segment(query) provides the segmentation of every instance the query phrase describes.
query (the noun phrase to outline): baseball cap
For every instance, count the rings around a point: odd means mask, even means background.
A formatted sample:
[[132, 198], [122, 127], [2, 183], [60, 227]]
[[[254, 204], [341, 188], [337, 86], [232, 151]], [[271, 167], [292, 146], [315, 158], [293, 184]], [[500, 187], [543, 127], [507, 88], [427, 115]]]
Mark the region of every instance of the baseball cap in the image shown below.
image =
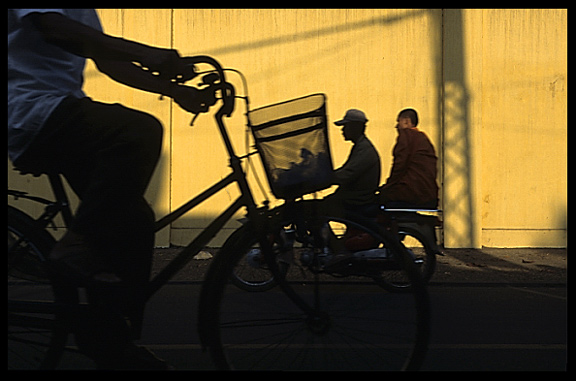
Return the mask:
[[368, 120], [365, 115], [363, 111], [356, 109], [349, 109], [346, 113], [343, 119], [338, 121], [334, 122], [334, 124], [340, 126], [345, 124], [349, 122], [367, 122]]

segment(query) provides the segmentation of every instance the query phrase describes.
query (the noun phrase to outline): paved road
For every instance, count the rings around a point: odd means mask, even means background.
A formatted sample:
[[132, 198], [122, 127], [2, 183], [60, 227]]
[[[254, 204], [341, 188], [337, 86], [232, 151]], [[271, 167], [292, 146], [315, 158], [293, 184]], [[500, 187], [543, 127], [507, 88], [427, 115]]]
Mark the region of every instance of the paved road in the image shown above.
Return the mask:
[[[565, 287], [536, 285], [530, 286], [462, 284], [458, 285], [431, 285], [430, 290], [432, 310], [432, 334], [429, 351], [422, 370], [473, 371], [528, 371], [532, 370], [553, 371], [565, 371], [567, 355], [567, 303]], [[159, 291], [149, 303], [142, 342], [179, 370], [213, 370], [210, 359], [200, 348], [196, 328], [197, 303], [200, 286], [196, 284], [172, 284]], [[91, 362], [77, 357], [66, 359], [64, 366], [75, 369], [86, 369], [91, 367]]]
[[[423, 370], [458, 370], [467, 371], [488, 370], [562, 370], [566, 369], [567, 343], [567, 310], [566, 289], [562, 287], [534, 287], [458, 285], [454, 286], [430, 286], [430, 292], [433, 311], [430, 348]], [[158, 354], [171, 361], [177, 369], [196, 370], [212, 369], [209, 359], [199, 348], [195, 327], [197, 307], [196, 302], [199, 287], [194, 285], [171, 285], [154, 297], [150, 304], [143, 342], [151, 345]]]
[[567, 358], [567, 312], [566, 289], [561, 287], [517, 287], [511, 286], [489, 287], [462, 286], [458, 287], [431, 287], [430, 291], [433, 308], [432, 334], [429, 352], [423, 370], [478, 371], [494, 371], [565, 370]]

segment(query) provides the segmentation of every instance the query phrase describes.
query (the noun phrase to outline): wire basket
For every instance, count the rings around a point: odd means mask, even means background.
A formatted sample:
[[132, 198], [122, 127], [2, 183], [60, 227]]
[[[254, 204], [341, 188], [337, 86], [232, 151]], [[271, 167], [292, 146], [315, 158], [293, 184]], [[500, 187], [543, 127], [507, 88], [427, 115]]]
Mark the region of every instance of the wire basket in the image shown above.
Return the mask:
[[313, 94], [307, 96], [260, 108], [250, 111], [248, 115], [249, 124], [256, 142], [256, 146], [261, 156], [269, 183], [274, 196], [280, 199], [293, 199], [326, 188], [330, 186], [333, 169], [328, 140], [326, 109], [326, 98], [324, 94]]

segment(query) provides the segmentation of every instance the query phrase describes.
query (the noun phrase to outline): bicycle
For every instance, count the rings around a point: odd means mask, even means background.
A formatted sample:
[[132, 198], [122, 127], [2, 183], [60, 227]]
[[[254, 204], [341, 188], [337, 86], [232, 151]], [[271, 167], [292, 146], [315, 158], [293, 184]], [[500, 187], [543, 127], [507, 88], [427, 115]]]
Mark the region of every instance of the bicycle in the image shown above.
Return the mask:
[[[198, 326], [202, 346], [209, 351], [217, 369], [322, 369], [337, 364], [349, 369], [366, 369], [373, 365], [378, 369], [415, 370], [422, 364], [427, 348], [429, 332], [429, 302], [426, 286], [404, 247], [394, 235], [386, 231], [375, 232], [345, 218], [329, 217], [322, 213], [321, 202], [305, 200], [301, 196], [326, 186], [326, 179], [281, 185], [281, 174], [266, 170], [272, 190], [287, 202], [271, 209], [267, 202], [257, 206], [241, 163], [256, 153], [268, 158], [261, 149], [237, 157], [230, 140], [224, 120], [233, 113], [236, 98], [244, 99], [248, 110], [248, 97], [236, 95], [234, 86], [226, 80], [225, 71], [218, 62], [207, 56], [187, 57], [190, 65], [209, 64], [213, 69], [205, 74], [201, 93], [205, 95], [207, 105], [221, 104], [214, 117], [229, 156], [230, 174], [155, 223], [157, 232], [217, 193], [234, 184], [240, 189], [240, 195], [161, 271], [151, 279], [143, 293], [146, 301], [192, 259], [241, 208], [247, 213], [242, 226], [232, 234], [212, 261], [202, 286], [199, 305]], [[73, 217], [59, 174], [48, 174], [56, 201], [47, 200], [16, 191], [8, 191], [10, 196], [44, 204], [45, 212], [36, 220], [10, 205], [8, 212], [9, 353], [17, 349], [22, 358], [35, 361], [38, 368], [52, 369], [57, 367], [63, 354], [74, 350], [68, 343], [67, 321], [82, 304], [77, 288], [48, 277], [42, 266], [55, 241], [46, 229], [59, 213], [67, 224]], [[302, 129], [321, 135], [327, 149], [325, 97], [319, 94], [284, 103], [289, 114], [259, 123], [261, 129], [287, 123], [315, 123]], [[228, 286], [237, 264], [251, 248], [259, 253], [259, 261], [264, 261], [270, 277], [278, 284], [280, 292], [248, 293]], [[370, 233], [393, 254], [393, 260], [382, 261], [339, 254], [346, 231], [350, 226]], [[303, 283], [291, 281], [282, 264], [287, 253], [294, 249], [292, 237], [300, 242], [308, 257], [311, 280]], [[403, 271], [412, 284], [411, 293], [403, 295], [389, 294], [374, 286], [374, 279], [390, 265]], [[300, 135], [297, 128], [284, 133], [284, 137]], [[351, 349], [360, 351], [358, 357], [351, 358]], [[331, 167], [331, 160], [323, 160], [322, 167]], [[246, 113], [253, 119], [259, 112], [253, 110]], [[237, 354], [250, 354], [249, 358], [238, 359]], [[334, 259], [345, 256], [344, 265]], [[313, 109], [300, 110], [310, 102]], [[256, 124], [249, 119], [248, 124], [253, 130]], [[332, 281], [346, 277], [346, 282]], [[293, 333], [283, 333], [287, 327]], [[30, 350], [40, 350], [32, 356]]]

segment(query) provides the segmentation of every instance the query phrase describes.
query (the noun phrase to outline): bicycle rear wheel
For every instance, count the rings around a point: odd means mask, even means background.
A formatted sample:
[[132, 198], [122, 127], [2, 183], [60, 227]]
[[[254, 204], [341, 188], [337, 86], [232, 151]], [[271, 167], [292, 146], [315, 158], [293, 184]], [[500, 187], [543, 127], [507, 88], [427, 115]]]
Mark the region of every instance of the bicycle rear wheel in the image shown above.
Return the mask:
[[[214, 260], [208, 273], [202, 290], [199, 321], [199, 330], [203, 344], [207, 347], [218, 369], [260, 370], [414, 370], [419, 368], [426, 352], [429, 327], [429, 314], [427, 292], [418, 272], [408, 259], [401, 262], [413, 284], [412, 293], [389, 293], [376, 285], [370, 276], [339, 278], [308, 269], [305, 277], [294, 278], [289, 274], [286, 279], [280, 274], [274, 275], [280, 287], [264, 293], [248, 293], [229, 286], [228, 281], [231, 273], [244, 252], [254, 245], [255, 236], [249, 228], [244, 227], [241, 240], [237, 241], [235, 247], [224, 247]], [[277, 271], [272, 264], [271, 272]]]
[[17, 209], [9, 207], [8, 212], [8, 354], [8, 369], [53, 369], [57, 366], [67, 341], [68, 334], [58, 323], [58, 310], [54, 301], [54, 291], [43, 268], [43, 263], [55, 243], [51, 235], [44, 230], [38, 227], [33, 219]]

